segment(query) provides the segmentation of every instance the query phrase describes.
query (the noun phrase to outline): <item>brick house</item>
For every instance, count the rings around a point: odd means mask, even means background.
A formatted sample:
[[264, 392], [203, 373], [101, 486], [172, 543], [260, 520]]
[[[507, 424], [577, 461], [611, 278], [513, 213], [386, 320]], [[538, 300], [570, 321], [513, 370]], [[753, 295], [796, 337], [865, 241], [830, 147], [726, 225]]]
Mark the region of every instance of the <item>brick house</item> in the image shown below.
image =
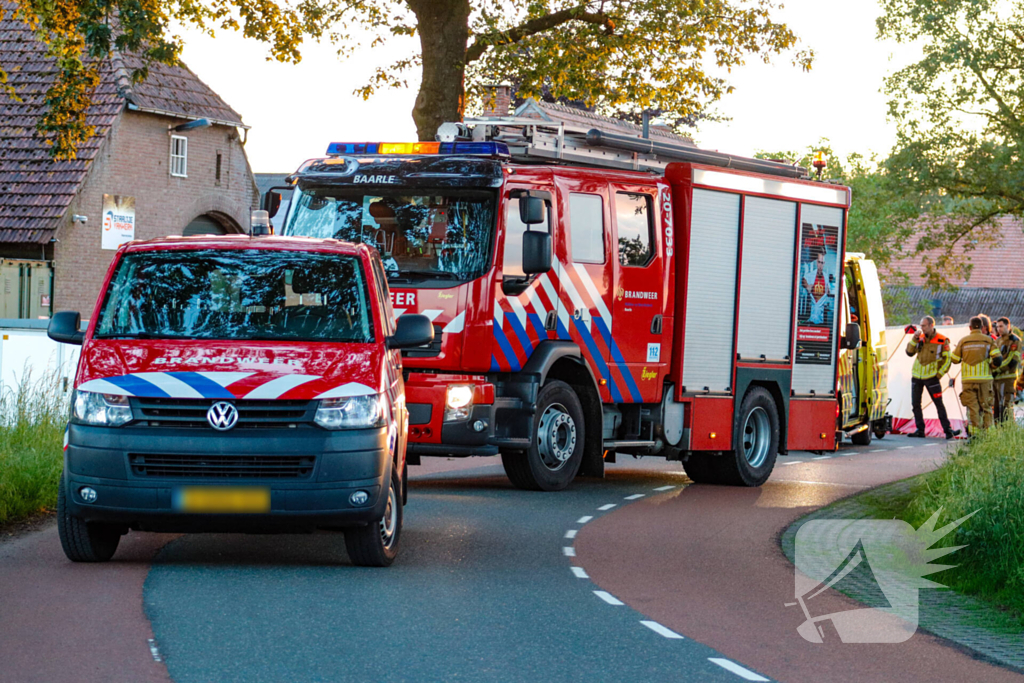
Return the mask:
[[966, 324], [970, 317], [979, 313], [985, 313], [994, 319], [1001, 316], [1008, 316], [1015, 325], [1024, 325], [1024, 223], [1018, 218], [1004, 216], [997, 219], [998, 243], [994, 246], [980, 244], [968, 251], [958, 246], [957, 254], [966, 258], [971, 266], [968, 277], [950, 281], [951, 289], [935, 291], [926, 286], [923, 281], [925, 270], [924, 264], [932, 254], [912, 254], [916, 239], [912, 239], [906, 249], [911, 254], [890, 263], [887, 274], [905, 274], [910, 284], [885, 287], [887, 298], [899, 310], [893, 311], [892, 322], [916, 322], [922, 315], [951, 316], [957, 324]]
[[186, 67], [152, 66], [145, 82], [132, 85], [129, 75], [139, 62], [133, 56], [116, 54], [104, 63], [87, 122], [95, 127], [95, 135], [82, 145], [74, 161], [52, 161], [47, 144], [34, 128], [44, 111], [44, 93], [55, 77], [56, 65], [27, 25], [13, 17], [12, 6], [5, 3], [5, 17], [0, 22], [0, 60], [21, 103], [0, 91], [0, 319], [46, 317], [56, 310], [77, 310], [89, 319], [104, 275], [117, 246], [105, 234], [105, 218], [134, 215], [134, 220], [121, 223], [126, 238], [134, 229], [134, 239], [187, 234], [240, 232], [248, 226], [249, 211], [258, 206], [259, 194], [243, 147], [248, 128], [239, 115]]

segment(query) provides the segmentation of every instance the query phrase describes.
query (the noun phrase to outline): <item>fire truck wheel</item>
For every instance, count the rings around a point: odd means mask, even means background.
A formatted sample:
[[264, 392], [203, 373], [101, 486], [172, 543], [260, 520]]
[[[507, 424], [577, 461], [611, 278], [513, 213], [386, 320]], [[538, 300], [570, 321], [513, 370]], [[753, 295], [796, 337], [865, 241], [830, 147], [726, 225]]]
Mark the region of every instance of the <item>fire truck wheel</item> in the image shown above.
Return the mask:
[[705, 453], [691, 453], [687, 460], [683, 462], [683, 468], [688, 477], [695, 483], [717, 483], [715, 463], [712, 455]]
[[104, 562], [110, 560], [117, 548], [121, 537], [120, 531], [116, 526], [97, 523], [89, 523], [69, 513], [67, 509], [63, 480], [59, 485], [57, 506], [58, 534], [65, 555], [73, 562]]
[[870, 445], [872, 438], [872, 430], [869, 428], [855, 434], [852, 434], [850, 438], [852, 445], [865, 446]]
[[777, 455], [780, 434], [779, 421], [775, 402], [770, 393], [762, 387], [753, 387], [746, 394], [737, 413], [734, 429], [733, 450], [718, 458], [715, 463], [719, 474], [719, 483], [741, 486], [759, 486], [767, 480], [773, 468]]
[[558, 380], [551, 380], [540, 389], [533, 421], [533, 444], [528, 450], [516, 452], [502, 452], [502, 460], [506, 473], [513, 484], [518, 488], [529, 490], [556, 491], [566, 488], [576, 475], [582, 461], [585, 440], [583, 411], [578, 396], [568, 384]]
[[397, 471], [393, 468], [385, 512], [380, 520], [361, 527], [347, 529], [344, 534], [346, 548], [350, 558], [355, 565], [371, 567], [386, 567], [391, 565], [397, 555], [402, 527], [403, 515], [403, 506], [401, 502], [401, 481]]

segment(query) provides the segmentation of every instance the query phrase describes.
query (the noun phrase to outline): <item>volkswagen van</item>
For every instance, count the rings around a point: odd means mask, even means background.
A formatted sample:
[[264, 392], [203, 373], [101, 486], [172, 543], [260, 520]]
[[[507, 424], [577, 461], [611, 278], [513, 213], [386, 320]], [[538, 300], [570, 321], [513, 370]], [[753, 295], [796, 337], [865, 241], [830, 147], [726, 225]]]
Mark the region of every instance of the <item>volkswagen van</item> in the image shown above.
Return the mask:
[[407, 415], [400, 349], [430, 343], [434, 332], [425, 316], [404, 316], [395, 323], [383, 265], [375, 249], [332, 240], [234, 235], [160, 239], [126, 244], [116, 253], [84, 333], [79, 312], [58, 312], [50, 321], [49, 336], [57, 341], [82, 345], [71, 401], [58, 503], [59, 535], [66, 556], [73, 561], [96, 562], [111, 559], [122, 536], [130, 531], [267, 533], [341, 529], [351, 561], [358, 565], [387, 566], [394, 560], [400, 539], [406, 480]]

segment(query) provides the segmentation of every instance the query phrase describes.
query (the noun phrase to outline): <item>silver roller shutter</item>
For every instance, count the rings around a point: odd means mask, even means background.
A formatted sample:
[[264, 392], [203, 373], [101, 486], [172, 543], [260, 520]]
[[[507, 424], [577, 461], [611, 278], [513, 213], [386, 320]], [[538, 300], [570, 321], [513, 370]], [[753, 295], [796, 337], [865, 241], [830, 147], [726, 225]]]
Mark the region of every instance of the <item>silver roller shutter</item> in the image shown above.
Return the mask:
[[[833, 351], [830, 365], [794, 363], [792, 378], [792, 391], [798, 395], [815, 394], [819, 396], [828, 395], [835, 390], [835, 366], [837, 352]], [[844, 244], [844, 213], [842, 209], [802, 203], [800, 217], [801, 227], [806, 224], [838, 227], [838, 245]], [[833, 264], [840, 283], [843, 282], [843, 267], [839, 261], [841, 253], [837, 252]], [[839, 315], [833, 315], [833, 342], [838, 334], [838, 325]], [[838, 290], [840, 297], [843, 291], [841, 286]], [[793, 338], [795, 343], [796, 333], [794, 329]], [[798, 324], [798, 320], [794, 320], [794, 327]]]
[[741, 359], [786, 360], [790, 354], [790, 336], [792, 328], [792, 304], [793, 296], [797, 206], [795, 202], [776, 200], [747, 196], [744, 207], [742, 264], [737, 351]]
[[685, 317], [685, 333], [682, 383], [687, 392], [725, 392], [731, 389], [733, 358], [733, 339], [739, 223], [740, 196], [735, 194], [694, 189], [692, 202]]

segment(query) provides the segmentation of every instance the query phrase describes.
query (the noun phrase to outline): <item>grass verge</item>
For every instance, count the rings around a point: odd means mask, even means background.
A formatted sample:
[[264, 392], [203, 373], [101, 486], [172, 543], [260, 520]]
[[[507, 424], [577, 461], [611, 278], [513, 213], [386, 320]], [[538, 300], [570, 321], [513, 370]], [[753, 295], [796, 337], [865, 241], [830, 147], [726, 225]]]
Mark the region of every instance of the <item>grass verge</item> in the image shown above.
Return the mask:
[[961, 445], [939, 469], [914, 479], [909, 488], [896, 495], [879, 492], [864, 494], [860, 501], [870, 507], [877, 518], [900, 518], [918, 528], [939, 508], [943, 511], [937, 527], [978, 511], [936, 546], [966, 546], [935, 562], [957, 566], [926, 577], [962, 593], [974, 596], [1009, 610], [1014, 620], [1024, 626], [1024, 427], [1014, 423], [1007, 423], [988, 430], [968, 444]]
[[67, 395], [63, 390], [63, 382], [57, 375], [36, 381], [27, 372], [17, 387], [9, 389], [0, 394], [0, 527], [54, 508], [56, 504], [57, 487], [62, 469], [63, 436], [67, 418]]

